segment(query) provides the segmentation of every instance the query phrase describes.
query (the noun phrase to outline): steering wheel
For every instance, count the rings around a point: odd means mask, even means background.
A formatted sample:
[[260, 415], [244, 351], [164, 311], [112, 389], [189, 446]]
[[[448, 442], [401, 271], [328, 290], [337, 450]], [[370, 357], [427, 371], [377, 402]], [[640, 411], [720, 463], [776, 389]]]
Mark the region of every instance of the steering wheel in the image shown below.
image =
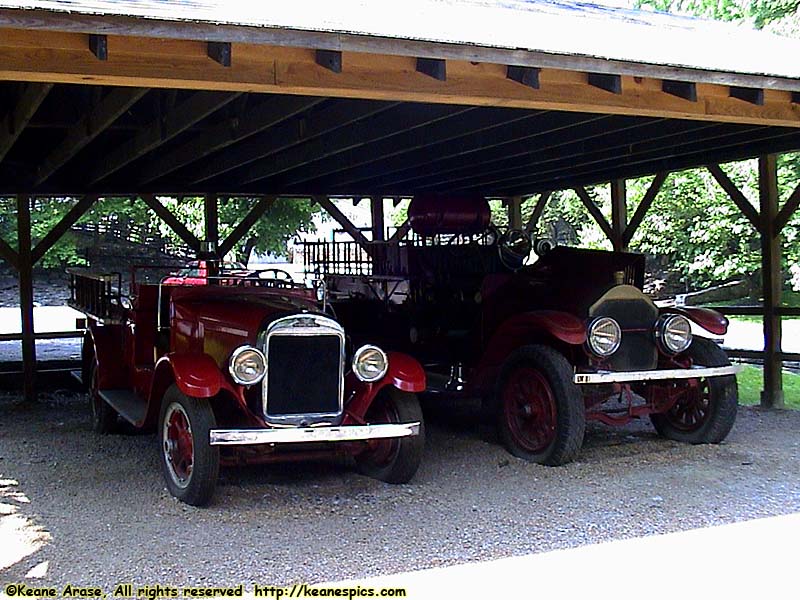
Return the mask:
[[525, 231], [518, 229], [509, 229], [498, 239], [498, 251], [500, 262], [507, 268], [514, 271], [522, 267], [527, 260], [532, 249], [532, 242], [530, 237]]

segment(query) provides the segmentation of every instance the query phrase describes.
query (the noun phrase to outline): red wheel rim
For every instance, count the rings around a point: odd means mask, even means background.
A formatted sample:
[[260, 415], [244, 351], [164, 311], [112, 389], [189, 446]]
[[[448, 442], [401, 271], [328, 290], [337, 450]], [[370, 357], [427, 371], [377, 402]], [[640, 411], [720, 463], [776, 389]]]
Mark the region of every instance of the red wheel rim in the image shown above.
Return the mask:
[[544, 376], [536, 369], [529, 367], [520, 367], [513, 371], [507, 378], [502, 392], [503, 414], [508, 430], [515, 444], [526, 451], [536, 453], [546, 450], [555, 438], [557, 414], [555, 399], [549, 384]]
[[173, 480], [179, 487], [186, 487], [191, 477], [193, 464], [193, 436], [188, 418], [182, 406], [173, 402], [168, 408], [165, 416], [162, 434], [164, 457]]
[[672, 426], [679, 430], [689, 432], [694, 431], [702, 427], [708, 418], [711, 398], [711, 391], [707, 379], [688, 381], [689, 386], [665, 415]]

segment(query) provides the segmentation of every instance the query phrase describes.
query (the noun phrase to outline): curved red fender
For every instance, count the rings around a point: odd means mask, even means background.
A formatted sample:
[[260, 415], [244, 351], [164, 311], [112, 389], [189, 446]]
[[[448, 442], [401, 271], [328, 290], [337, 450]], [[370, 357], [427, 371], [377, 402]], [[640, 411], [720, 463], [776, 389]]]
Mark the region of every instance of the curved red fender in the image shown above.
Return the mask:
[[366, 383], [358, 380], [352, 372], [347, 375], [345, 382], [346, 393], [352, 393], [352, 398], [346, 406], [343, 424], [361, 423], [367, 411], [380, 390], [387, 386], [392, 385], [403, 391], [412, 392], [423, 392], [426, 387], [426, 376], [423, 368], [417, 360], [406, 354], [397, 352], [387, 352], [389, 366], [386, 375], [381, 379], [373, 383]]
[[153, 382], [154, 388], [163, 375], [163, 369], [169, 368], [173, 374], [174, 380], [180, 391], [190, 397], [207, 398], [217, 395], [223, 387], [227, 387], [221, 372], [213, 358], [203, 353], [191, 353], [183, 354], [169, 353], [162, 357], [156, 364]]
[[488, 344], [481, 363], [486, 364], [501, 363], [509, 353], [521, 345], [528, 344], [531, 337], [538, 333], [545, 333], [569, 345], [579, 345], [584, 343], [587, 337], [586, 326], [583, 320], [573, 314], [557, 311], [544, 310], [518, 314], [504, 321], [493, 334]]
[[679, 314], [684, 316], [711, 333], [717, 335], [723, 335], [727, 333], [729, 321], [725, 316], [715, 310], [699, 307], [666, 307], [661, 310], [662, 313], [666, 313]]

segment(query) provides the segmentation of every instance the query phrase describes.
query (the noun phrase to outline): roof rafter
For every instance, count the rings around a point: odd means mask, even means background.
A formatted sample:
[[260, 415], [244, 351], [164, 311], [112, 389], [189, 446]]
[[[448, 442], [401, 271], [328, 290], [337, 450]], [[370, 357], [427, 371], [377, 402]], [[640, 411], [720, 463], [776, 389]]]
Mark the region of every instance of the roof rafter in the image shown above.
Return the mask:
[[53, 87], [51, 83], [29, 83], [24, 86], [13, 109], [8, 113], [0, 124], [0, 162], [2, 162], [6, 155], [13, 146]]

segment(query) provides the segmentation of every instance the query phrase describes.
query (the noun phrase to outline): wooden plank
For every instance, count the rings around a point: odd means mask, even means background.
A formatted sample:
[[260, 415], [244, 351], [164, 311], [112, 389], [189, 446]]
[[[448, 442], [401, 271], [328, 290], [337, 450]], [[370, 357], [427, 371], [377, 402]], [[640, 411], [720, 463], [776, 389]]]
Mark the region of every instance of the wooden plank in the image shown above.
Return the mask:
[[264, 135], [254, 136], [237, 144], [220, 155], [213, 156], [197, 163], [195, 167], [196, 174], [192, 178], [192, 183], [199, 183], [267, 157], [330, 132], [334, 132], [363, 119], [375, 116], [397, 106], [397, 103], [377, 103], [373, 101], [354, 102], [350, 101], [339, 101], [303, 117], [303, 126], [299, 127], [294, 120], [285, 121], [273, 127]]
[[[83, 14], [78, 15], [61, 12], [33, 11], [27, 12], [0, 8], [0, 27], [22, 29], [44, 33], [63, 33], [84, 34], [95, 30], [130, 38], [148, 37], [160, 40], [215, 41], [304, 48], [317, 48], [360, 53], [370, 52], [396, 56], [415, 56], [486, 63], [507, 64], [585, 72], [612, 73], [638, 78], [672, 79], [705, 83], [784, 90], [796, 90], [796, 78], [716, 70], [709, 64], [685, 67], [637, 62], [628, 58], [618, 59], [567, 52], [554, 54], [514, 44], [501, 48], [494, 42], [484, 46], [468, 43], [435, 42], [418, 39], [401, 39], [360, 34], [355, 32], [324, 31], [314, 28], [308, 30], [271, 27], [247, 27], [197, 19], [175, 22], [156, 19], [144, 19], [127, 16]], [[704, 53], [695, 53], [695, 58], [702, 58]]]
[[200, 252], [200, 240], [189, 231], [184, 224], [179, 221], [172, 212], [168, 209], [158, 200], [154, 194], [142, 194], [140, 197], [145, 204], [159, 216], [184, 243], [196, 252]]
[[398, 242], [403, 240], [411, 229], [411, 223], [407, 218], [400, 227], [398, 227], [394, 233], [389, 239], [390, 242]]
[[17, 198], [17, 224], [19, 251], [19, 286], [22, 334], [23, 385], [24, 397], [25, 402], [34, 402], [36, 398], [36, 350], [33, 311], [34, 296], [33, 287], [33, 266], [31, 250], [31, 233], [30, 196], [20, 194]]
[[97, 60], [104, 61], [108, 60], [108, 44], [106, 35], [91, 34], [88, 41], [90, 50]]
[[788, 223], [792, 216], [800, 206], [800, 185], [799, 183], [776, 216], [774, 226], [774, 234], [779, 235], [780, 233]]
[[711, 173], [719, 184], [756, 230], [761, 230], [760, 224], [761, 218], [757, 211], [746, 197], [736, 186], [722, 169], [719, 165], [708, 165], [707, 168]]
[[627, 247], [644, 219], [669, 174], [668, 172], [658, 172], [635, 211], [623, 234], [623, 246]]
[[220, 245], [218, 251], [220, 257], [227, 255], [233, 248], [256, 223], [264, 214], [268, 210], [273, 206], [276, 200], [275, 196], [261, 197], [256, 204], [226, 238]]
[[697, 102], [697, 87], [696, 83], [670, 80], [664, 80], [662, 83], [662, 89], [664, 92], [692, 102]]
[[112, 90], [94, 107], [71, 129], [67, 133], [64, 139], [37, 167], [34, 182], [34, 187], [40, 185], [106, 129], [150, 90], [140, 88], [125, 88]]
[[8, 263], [16, 270], [19, 271], [19, 259], [17, 251], [12, 248], [4, 239], [0, 239], [0, 257], [4, 259]]
[[235, 118], [221, 122], [208, 130], [195, 136], [163, 156], [152, 160], [142, 167], [140, 178], [140, 184], [147, 184], [176, 170], [248, 137], [266, 130], [324, 101], [320, 98], [306, 98], [286, 97], [266, 100], [249, 112], [246, 119]]
[[626, 183], [624, 179], [616, 179], [611, 181], [610, 186], [611, 196], [612, 218], [611, 226], [613, 234], [611, 240], [614, 250], [618, 252], [626, 251], [627, 249], [624, 243], [624, 234], [627, 227], [627, 198]]
[[[262, 92], [470, 105], [495, 106], [653, 116], [800, 127], [800, 115], [793, 108], [790, 91], [766, 91], [764, 105], [760, 106], [728, 97], [728, 87], [711, 82], [698, 87], [698, 102], [689, 102], [662, 92], [660, 79], [654, 81], [641, 73], [635, 78], [627, 75], [621, 79], [621, 94], [612, 94], [589, 84], [585, 74], [538, 64], [542, 89], [536, 90], [507, 79], [507, 66], [516, 62], [506, 60], [502, 62], [449, 61], [446, 81], [420, 77], [410, 56], [357, 52], [343, 53], [349, 69], [339, 74], [322, 69], [315, 63], [315, 52], [288, 47], [247, 44], [237, 45], [237, 62], [225, 70], [209, 69], [204, 46], [199, 49], [197, 43], [177, 41], [162, 45], [134, 36], [109, 38], [111, 53], [108, 61], [98, 61], [83, 50], [75, 49], [70, 37], [79, 34], [26, 31], [18, 43], [15, 37], [0, 47], [0, 78], [11, 80], [101, 84], [157, 88], [195, 89]], [[674, 79], [690, 80], [682, 70]]]
[[102, 180], [128, 164], [157, 148], [167, 142], [240, 96], [241, 95], [221, 92], [197, 92], [165, 115], [157, 118], [137, 131], [131, 139], [116, 147], [101, 159], [86, 179], [90, 185]]
[[412, 106], [400, 106], [396, 111], [376, 118], [358, 122], [348, 128], [346, 134], [332, 139], [323, 138], [315, 139], [272, 157], [253, 162], [236, 182], [242, 185], [262, 180], [280, 173], [303, 167], [309, 163], [385, 138], [391, 137], [401, 132], [423, 127], [470, 109], [463, 107], [453, 107], [437, 105], [429, 106]]
[[525, 225], [525, 231], [532, 234], [536, 229], [546, 206], [552, 195], [553, 191], [543, 191], [540, 195], [529, 220]]
[[382, 196], [378, 194], [374, 194], [370, 198], [371, 227], [372, 231], [372, 241], [384, 241], [386, 236], [384, 221], [384, 200]]
[[5, 157], [34, 115], [54, 85], [47, 83], [31, 83], [25, 85], [14, 107], [4, 118], [0, 124], [0, 163]]
[[91, 207], [97, 200], [97, 195], [85, 195], [62, 218], [36, 245], [32, 252], [32, 264], [36, 265], [53, 245], [58, 242], [61, 238]]
[[597, 223], [609, 239], [613, 241], [614, 233], [611, 226], [584, 187], [575, 187], [574, 190], [592, 217]]
[[762, 290], [764, 305], [763, 331], [764, 335], [764, 354], [763, 389], [761, 396], [761, 405], [770, 408], [782, 408], [784, 404], [781, 351], [782, 347], [782, 322], [776, 308], [781, 304], [782, 287], [781, 264], [781, 248], [780, 237], [774, 230], [775, 219], [778, 209], [779, 198], [777, 184], [777, 158], [775, 154], [759, 157], [759, 191], [761, 214], [761, 244]]
[[342, 54], [340, 51], [324, 50], [316, 50], [315, 59], [317, 64], [335, 73], [342, 73]]
[[446, 61], [441, 59], [417, 58], [416, 61], [416, 71], [439, 81], [445, 82], [447, 78], [446, 67]]
[[531, 67], [527, 67], [508, 65], [507, 70], [506, 77], [511, 80], [534, 89], [540, 89], [540, 84], [539, 77], [540, 69]]
[[340, 211], [330, 199], [324, 196], [316, 196], [312, 199], [327, 211], [326, 212], [346, 231], [368, 255], [372, 257], [372, 251], [370, 243], [357, 227]]
[[230, 67], [232, 59], [232, 48], [230, 42], [207, 42], [207, 56], [224, 67]]

